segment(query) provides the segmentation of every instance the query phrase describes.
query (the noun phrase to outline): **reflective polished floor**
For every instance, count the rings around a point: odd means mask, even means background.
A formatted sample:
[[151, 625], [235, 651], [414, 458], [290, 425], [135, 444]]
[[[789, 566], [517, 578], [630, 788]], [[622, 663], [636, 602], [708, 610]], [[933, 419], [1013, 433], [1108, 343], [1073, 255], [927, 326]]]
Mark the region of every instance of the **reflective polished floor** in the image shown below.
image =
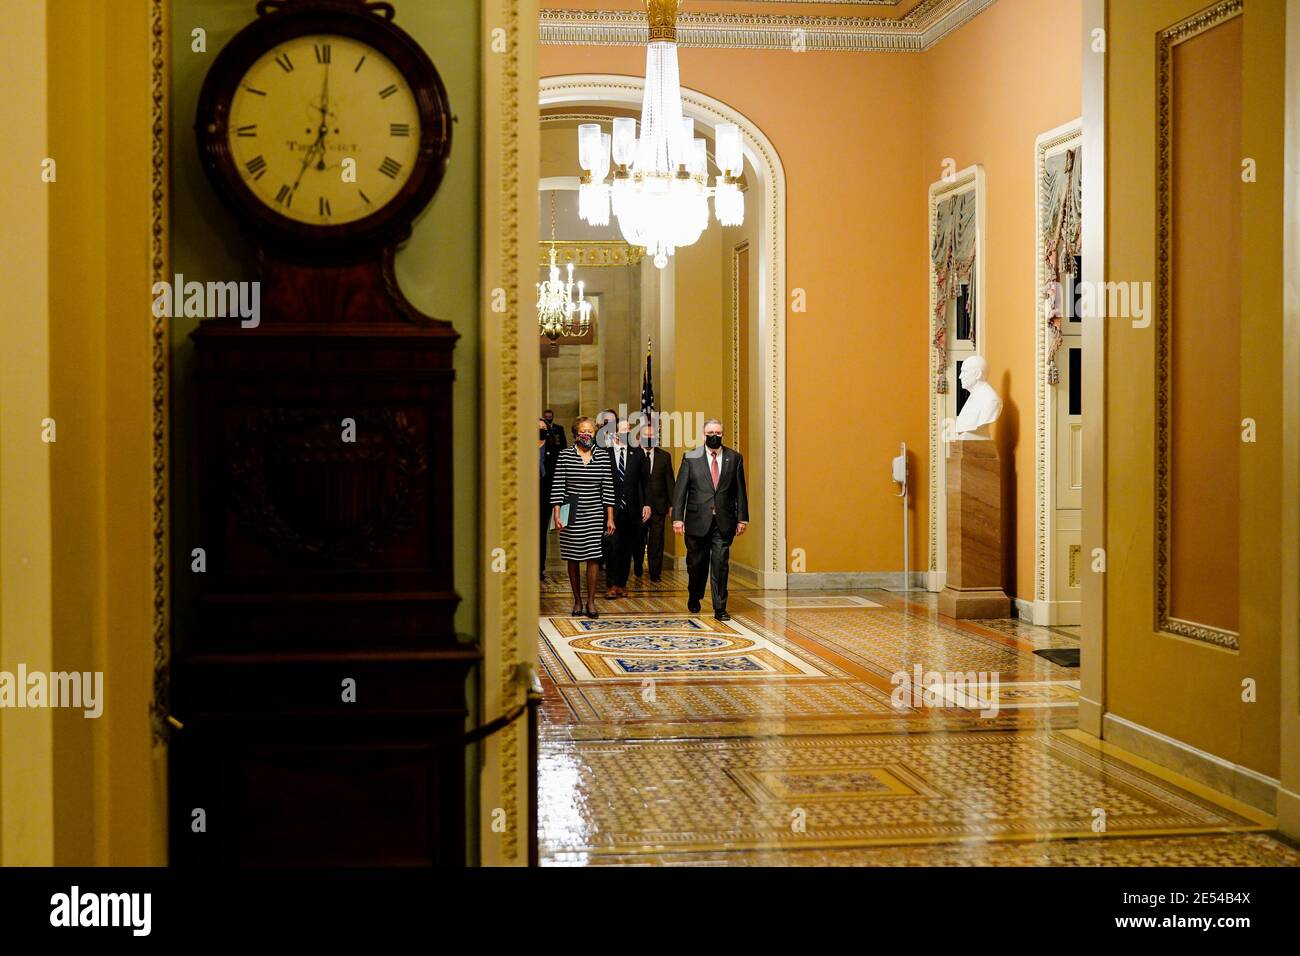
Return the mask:
[[552, 567], [542, 587], [539, 651], [545, 690], [539, 760], [540, 846], [544, 865], [1066, 865], [1300, 865], [1300, 852], [1270, 836], [1268, 816], [1076, 730], [1079, 669], [1062, 653], [1079, 647], [1071, 628], [1038, 628], [1015, 621], [960, 622], [937, 615], [932, 594], [880, 591], [732, 591], [727, 622], [686, 610], [684, 572], [668, 571], [659, 585], [631, 578], [628, 598], [598, 601], [599, 618], [570, 618], [571, 598], [561, 568]]

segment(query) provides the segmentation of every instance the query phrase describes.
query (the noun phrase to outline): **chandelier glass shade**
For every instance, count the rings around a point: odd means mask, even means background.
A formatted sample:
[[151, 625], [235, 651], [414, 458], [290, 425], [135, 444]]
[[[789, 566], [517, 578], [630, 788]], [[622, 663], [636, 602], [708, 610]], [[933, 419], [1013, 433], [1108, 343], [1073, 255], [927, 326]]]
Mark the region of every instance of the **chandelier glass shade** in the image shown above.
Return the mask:
[[579, 214], [584, 222], [598, 226], [609, 225], [611, 209], [626, 242], [644, 247], [661, 269], [677, 248], [695, 243], [709, 223], [709, 198], [713, 197], [715, 214], [723, 226], [743, 225], [744, 201], [739, 185], [744, 163], [739, 126], [726, 122], [715, 126], [715, 163], [719, 170], [714, 186], [709, 185], [706, 140], [696, 137], [693, 120], [683, 116], [674, 21], [679, 0], [646, 0], [650, 29], [639, 137], [637, 120], [628, 116], [613, 119], [612, 134], [604, 133], [597, 123], [579, 125], [579, 161], [583, 171], [579, 187]]
[[561, 273], [558, 265], [555, 234], [555, 193], [551, 193], [551, 234], [549, 256], [549, 274], [547, 279], [537, 283], [538, 294], [537, 307], [538, 322], [541, 333], [553, 341], [561, 336], [570, 337], [584, 336], [590, 331], [592, 304], [585, 299], [583, 281], [576, 282], [577, 300], [573, 298], [575, 286], [573, 276], [574, 266], [571, 262], [567, 264], [567, 279], [561, 279]]

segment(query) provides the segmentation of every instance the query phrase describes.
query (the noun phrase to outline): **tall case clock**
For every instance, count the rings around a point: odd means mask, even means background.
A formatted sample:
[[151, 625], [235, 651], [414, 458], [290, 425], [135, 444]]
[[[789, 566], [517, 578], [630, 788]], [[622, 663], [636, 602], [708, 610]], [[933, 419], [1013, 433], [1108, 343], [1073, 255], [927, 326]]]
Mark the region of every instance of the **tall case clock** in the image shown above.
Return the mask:
[[393, 4], [360, 0], [260, 0], [252, 21], [215, 57], [199, 96], [195, 129], [201, 162], [213, 190], [234, 215], [239, 238], [258, 249], [261, 315], [256, 327], [237, 318], [204, 320], [193, 334], [197, 398], [190, 418], [193, 482], [177, 496], [192, 503], [196, 540], [177, 543], [181, 555], [203, 547], [207, 559], [187, 621], [174, 635], [170, 710], [181, 726], [171, 742], [171, 853], [176, 864], [407, 864], [464, 862], [464, 684], [480, 652], [453, 627], [451, 441], [454, 331], [450, 323], [421, 314], [401, 293], [394, 275], [394, 253], [439, 187], [450, 155], [452, 116], [440, 74], [420, 46], [394, 22]]

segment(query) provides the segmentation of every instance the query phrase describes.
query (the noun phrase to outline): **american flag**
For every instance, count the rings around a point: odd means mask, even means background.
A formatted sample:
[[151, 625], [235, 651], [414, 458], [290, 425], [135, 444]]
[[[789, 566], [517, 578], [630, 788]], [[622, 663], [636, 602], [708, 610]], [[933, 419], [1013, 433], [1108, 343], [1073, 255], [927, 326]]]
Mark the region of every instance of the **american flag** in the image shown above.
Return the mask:
[[651, 357], [649, 341], [647, 347], [646, 360], [641, 393], [641, 410], [643, 423], [651, 423], [655, 405], [652, 378]]

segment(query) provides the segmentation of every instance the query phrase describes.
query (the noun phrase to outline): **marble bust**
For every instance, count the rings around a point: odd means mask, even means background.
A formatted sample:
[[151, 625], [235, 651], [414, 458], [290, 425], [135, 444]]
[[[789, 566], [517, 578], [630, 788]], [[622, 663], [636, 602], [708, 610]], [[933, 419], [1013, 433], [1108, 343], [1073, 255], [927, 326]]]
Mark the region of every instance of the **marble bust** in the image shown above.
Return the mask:
[[986, 381], [987, 363], [983, 357], [976, 355], [963, 361], [960, 378], [962, 387], [968, 391], [969, 395], [956, 419], [954, 431], [957, 440], [989, 439], [988, 426], [998, 418], [1002, 409], [1002, 402], [995, 389]]

